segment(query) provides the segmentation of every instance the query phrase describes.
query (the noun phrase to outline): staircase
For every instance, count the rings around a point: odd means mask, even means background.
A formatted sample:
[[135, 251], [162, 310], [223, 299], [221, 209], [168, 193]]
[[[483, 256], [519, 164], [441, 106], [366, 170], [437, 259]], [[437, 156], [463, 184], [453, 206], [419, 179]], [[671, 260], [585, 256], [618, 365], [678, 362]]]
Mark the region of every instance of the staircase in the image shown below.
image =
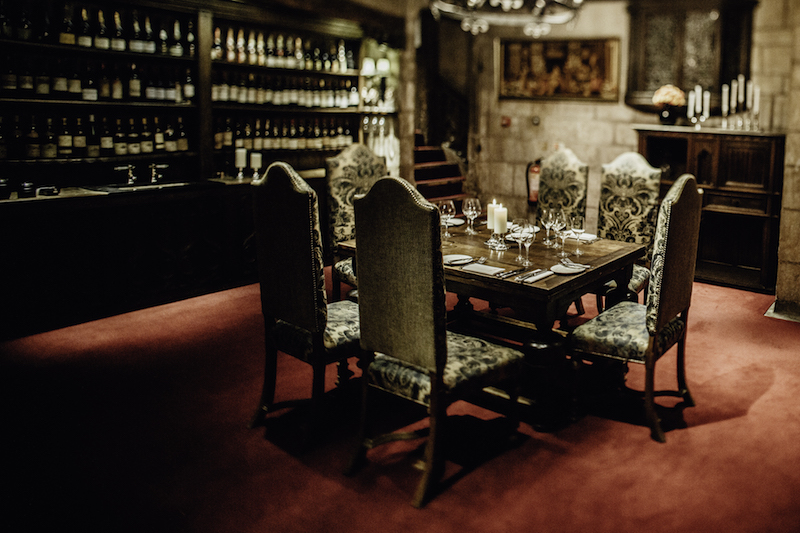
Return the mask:
[[422, 134], [418, 131], [415, 136], [415, 143], [414, 154], [415, 158], [414, 175], [418, 191], [428, 200], [433, 203], [444, 200], [453, 200], [456, 205], [456, 209], [460, 212], [461, 201], [469, 195], [462, 190], [466, 178], [462, 174], [458, 163], [448, 161], [444, 150], [437, 146], [425, 146]]

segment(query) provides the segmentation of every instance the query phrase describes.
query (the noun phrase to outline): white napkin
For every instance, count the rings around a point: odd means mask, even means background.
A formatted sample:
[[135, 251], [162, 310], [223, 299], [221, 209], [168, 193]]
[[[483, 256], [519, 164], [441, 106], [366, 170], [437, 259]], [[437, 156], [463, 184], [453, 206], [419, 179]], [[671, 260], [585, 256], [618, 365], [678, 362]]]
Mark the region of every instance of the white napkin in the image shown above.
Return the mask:
[[505, 269], [501, 267], [495, 267], [489, 266], [482, 264], [477, 263], [473, 263], [462, 267], [462, 270], [467, 271], [489, 275], [493, 275], [504, 271]]
[[[590, 243], [594, 242], [598, 239], [597, 235], [593, 234], [583, 233], [580, 237], [580, 242]], [[577, 239], [576, 234], [570, 230], [567, 234], [567, 238], [572, 239]]]
[[524, 283], [533, 283], [546, 278], [554, 274], [555, 273], [549, 270], [544, 270], [546, 271], [541, 272], [524, 280]]

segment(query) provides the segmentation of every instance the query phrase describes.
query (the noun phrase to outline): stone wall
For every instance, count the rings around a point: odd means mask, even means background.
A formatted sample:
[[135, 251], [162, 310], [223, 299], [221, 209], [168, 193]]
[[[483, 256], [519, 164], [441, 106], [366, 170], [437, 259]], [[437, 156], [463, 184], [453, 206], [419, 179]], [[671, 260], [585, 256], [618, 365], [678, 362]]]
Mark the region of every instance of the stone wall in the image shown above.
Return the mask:
[[767, 106], [764, 110], [769, 113], [773, 127], [785, 130], [787, 134], [778, 262], [775, 313], [800, 320], [800, 215], [800, 4], [795, 0], [761, 0], [754, 14], [754, 28], [752, 58], [752, 78], [761, 85]]
[[[472, 79], [476, 80], [476, 115], [473, 119], [469, 156], [470, 170], [468, 185], [484, 202], [494, 199], [508, 206], [510, 215], [522, 215], [527, 211], [526, 170], [528, 163], [552, 153], [559, 145], [573, 150], [590, 168], [587, 204], [587, 230], [593, 232], [596, 225], [601, 166], [625, 151], [637, 151], [637, 137], [632, 125], [636, 123], [657, 123], [657, 116], [632, 110], [624, 104], [629, 46], [629, 17], [625, 0], [587, 3], [573, 29], [555, 27], [547, 39], [572, 38], [601, 38], [612, 37], [620, 39], [620, 82], [619, 101], [610, 103], [586, 103], [578, 101], [498, 100], [499, 60], [499, 43], [502, 38], [521, 38], [521, 32], [504, 34], [498, 29], [475, 38], [473, 52], [475, 60]], [[507, 127], [503, 126], [504, 116], [511, 120]]]

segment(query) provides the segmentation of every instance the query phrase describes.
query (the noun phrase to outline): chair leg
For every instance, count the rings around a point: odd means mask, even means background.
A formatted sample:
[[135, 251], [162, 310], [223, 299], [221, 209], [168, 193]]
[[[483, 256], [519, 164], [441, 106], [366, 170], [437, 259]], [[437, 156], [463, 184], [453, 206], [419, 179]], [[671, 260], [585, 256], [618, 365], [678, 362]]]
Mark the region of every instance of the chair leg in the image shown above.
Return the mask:
[[685, 336], [678, 342], [677, 351], [677, 376], [679, 391], [686, 405], [690, 407], [696, 406], [687, 385], [685, 371]]
[[598, 313], [602, 312], [604, 309], [604, 300], [602, 295], [598, 293], [596, 295], [596, 305]]
[[332, 287], [332, 301], [341, 301], [341, 281], [335, 269], [335, 264], [331, 269]]
[[581, 298], [579, 298], [574, 301], [577, 316], [582, 316], [585, 312], [584, 306]]
[[356, 437], [356, 446], [348, 464], [344, 471], [344, 475], [350, 476], [356, 473], [366, 462], [367, 444], [366, 446], [367, 431], [369, 420], [369, 406], [368, 402], [369, 390], [369, 384], [367, 378], [362, 375], [361, 382], [362, 391], [361, 392], [361, 403], [359, 428]]
[[415, 508], [421, 508], [429, 501], [438, 488], [439, 482], [444, 472], [444, 433], [446, 422], [446, 408], [439, 399], [432, 395], [430, 407], [430, 429], [427, 444], [425, 450], [425, 468], [416, 490], [412, 503]]
[[659, 419], [655, 409], [654, 375], [655, 363], [652, 357], [649, 357], [646, 366], [644, 401], [645, 414], [647, 422], [651, 430], [651, 437], [658, 442], [665, 443], [666, 439]]
[[274, 323], [265, 320], [265, 358], [264, 379], [261, 396], [258, 407], [249, 425], [251, 429], [264, 424], [265, 416], [269, 411], [274, 401], [277, 376], [277, 348], [274, 342], [274, 334], [273, 336]]

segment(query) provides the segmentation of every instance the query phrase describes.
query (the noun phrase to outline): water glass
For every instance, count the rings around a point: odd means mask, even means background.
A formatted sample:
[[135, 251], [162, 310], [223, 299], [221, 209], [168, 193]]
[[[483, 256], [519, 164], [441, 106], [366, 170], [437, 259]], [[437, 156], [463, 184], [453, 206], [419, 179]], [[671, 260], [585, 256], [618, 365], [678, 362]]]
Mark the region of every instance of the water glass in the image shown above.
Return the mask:
[[468, 221], [468, 226], [464, 233], [471, 235], [475, 235], [479, 233], [474, 228], [474, 220], [481, 214], [481, 205], [478, 198], [468, 198], [463, 201], [462, 210]]

